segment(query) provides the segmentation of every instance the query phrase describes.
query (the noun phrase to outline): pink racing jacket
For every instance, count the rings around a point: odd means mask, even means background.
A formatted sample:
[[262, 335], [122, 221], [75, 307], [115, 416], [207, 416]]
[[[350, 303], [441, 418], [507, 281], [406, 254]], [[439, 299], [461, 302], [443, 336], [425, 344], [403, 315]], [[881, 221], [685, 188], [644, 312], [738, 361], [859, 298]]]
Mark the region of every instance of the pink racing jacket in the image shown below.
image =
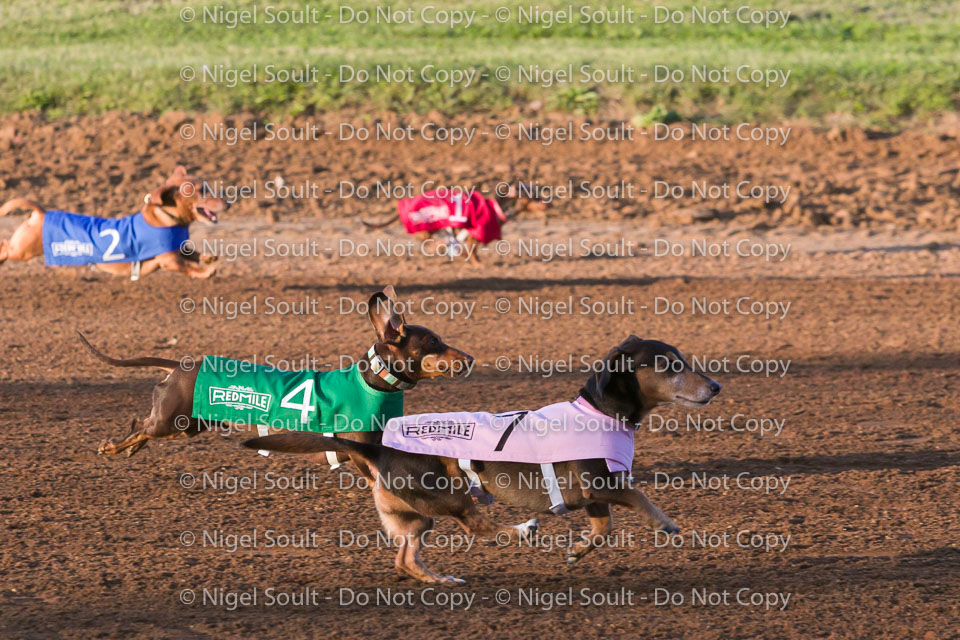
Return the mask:
[[467, 230], [472, 237], [483, 245], [501, 238], [501, 225], [506, 219], [499, 205], [495, 200], [483, 198], [479, 193], [475, 192], [468, 196], [464, 193], [450, 193], [447, 189], [442, 197], [438, 191], [432, 191], [415, 197], [398, 200], [399, 217], [407, 233], [430, 232], [446, 228]]
[[420, 414], [389, 419], [385, 428], [382, 445], [414, 454], [428, 454], [461, 459], [496, 462], [513, 462], [547, 464], [586, 459], [606, 459], [608, 470], [631, 472], [634, 452], [634, 428], [607, 416], [591, 406], [582, 397], [573, 402], [556, 403], [534, 411], [516, 411], [496, 414], [483, 412], [463, 412]]

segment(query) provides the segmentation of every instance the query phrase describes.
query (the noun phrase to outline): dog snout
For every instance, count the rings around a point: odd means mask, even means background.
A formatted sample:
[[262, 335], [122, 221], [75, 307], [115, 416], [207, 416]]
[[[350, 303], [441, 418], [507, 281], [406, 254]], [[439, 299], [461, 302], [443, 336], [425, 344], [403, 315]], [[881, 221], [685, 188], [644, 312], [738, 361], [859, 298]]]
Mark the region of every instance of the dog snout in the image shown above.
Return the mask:
[[464, 375], [471, 370], [475, 359], [470, 355], [457, 349], [449, 348], [450, 358], [451, 363], [450, 372], [451, 377], [458, 377]]
[[225, 199], [217, 197], [206, 199], [202, 204], [204, 207], [219, 213], [228, 210], [231, 206], [231, 202]]
[[709, 387], [711, 393], [715, 396], [721, 391], [722, 387], [717, 381], [711, 380]]
[[474, 357], [470, 355], [463, 352], [458, 351], [457, 353], [462, 364], [458, 369], [456, 375], [462, 375], [471, 370], [474, 362], [475, 361]]
[[442, 354], [430, 354], [423, 357], [421, 364], [426, 378], [431, 378], [442, 376], [453, 378], [468, 374], [472, 369], [474, 358], [468, 354], [448, 346]]

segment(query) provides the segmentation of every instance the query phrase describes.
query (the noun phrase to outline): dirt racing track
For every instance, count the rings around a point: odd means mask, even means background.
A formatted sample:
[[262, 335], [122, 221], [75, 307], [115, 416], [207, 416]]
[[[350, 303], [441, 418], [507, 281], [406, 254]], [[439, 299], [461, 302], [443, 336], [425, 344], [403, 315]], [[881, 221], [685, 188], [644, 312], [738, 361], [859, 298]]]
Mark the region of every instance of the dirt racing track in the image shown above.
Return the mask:
[[[0, 197], [33, 194], [47, 205], [106, 215], [132, 212], [149, 185], [179, 160], [206, 178], [235, 182], [283, 175], [288, 184], [311, 176], [328, 186], [346, 178], [483, 182], [508, 174], [554, 182], [582, 177], [685, 180], [766, 172], [819, 185], [790, 205], [637, 203], [607, 206], [561, 202], [547, 217], [522, 219], [505, 228], [510, 251], [486, 253], [481, 267], [415, 256], [335, 256], [342, 239], [357, 244], [404, 238], [396, 227], [366, 232], [352, 215], [391, 207], [325, 198], [304, 205], [262, 199], [238, 203], [215, 228], [194, 228], [194, 237], [228, 246], [259, 241], [259, 255], [222, 260], [216, 278], [196, 281], [163, 272], [135, 282], [87, 270], [63, 273], [36, 262], [0, 265], [0, 447], [0, 636], [31, 638], [502, 637], [785, 638], [943, 638], [960, 636], [957, 494], [960, 445], [958, 349], [960, 309], [956, 139], [934, 133], [872, 138], [861, 132], [801, 132], [809, 142], [775, 150], [701, 146], [687, 156], [655, 144], [599, 145], [589, 165], [582, 149], [497, 144], [467, 163], [438, 147], [341, 146], [320, 151], [264, 144], [248, 150], [167, 142], [185, 115], [150, 119], [118, 115], [51, 125], [18, 116], [3, 123]], [[340, 366], [339, 355], [361, 356], [375, 337], [355, 305], [389, 282], [412, 304], [409, 321], [429, 326], [478, 360], [468, 378], [426, 382], [406, 394], [406, 413], [533, 408], [574, 397], [588, 374], [580, 369], [632, 333], [674, 344], [724, 385], [720, 397], [702, 411], [665, 406], [637, 431], [633, 475], [653, 502], [681, 526], [680, 536], [654, 535], [633, 513], [614, 508], [615, 548], [600, 548], [572, 567], [564, 564], [565, 546], [587, 526], [583, 512], [543, 517], [534, 546], [503, 548], [491, 540], [466, 541], [451, 520], [441, 520], [424, 557], [431, 569], [468, 580], [457, 588], [426, 586], [397, 576], [368, 490], [355, 477], [290, 457], [263, 457], [239, 447], [242, 435], [207, 434], [189, 441], [153, 442], [131, 458], [96, 456], [99, 441], [126, 433], [132, 418], [146, 416], [160, 371], [106, 368], [81, 349], [75, 330], [114, 357], [206, 355]], [[520, 239], [556, 244], [584, 239], [604, 251], [546, 261], [517, 254]], [[694, 242], [731, 242], [733, 256], [656, 255], [657, 240], [689, 249]], [[264, 256], [267, 239], [291, 246], [314, 240], [315, 256]], [[535, 515], [496, 503], [486, 508], [498, 522], [519, 523]], [[736, 255], [739, 240], [759, 248], [760, 257]], [[0, 219], [3, 238], [23, 218]], [[791, 250], [766, 260], [770, 246]], [[238, 310], [256, 298], [257, 314]]]

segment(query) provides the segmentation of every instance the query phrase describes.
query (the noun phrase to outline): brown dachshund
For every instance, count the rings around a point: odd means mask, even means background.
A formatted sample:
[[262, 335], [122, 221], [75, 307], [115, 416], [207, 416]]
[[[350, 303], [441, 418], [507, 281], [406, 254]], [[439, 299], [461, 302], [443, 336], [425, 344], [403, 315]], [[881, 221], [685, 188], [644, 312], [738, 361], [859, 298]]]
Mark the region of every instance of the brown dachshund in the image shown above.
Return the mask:
[[[140, 259], [132, 258], [117, 251], [116, 246], [124, 246], [133, 239], [119, 237], [121, 233], [114, 228], [101, 229], [97, 238], [84, 237], [72, 243], [73, 257], [83, 262], [83, 256], [113, 257], [116, 261], [96, 263], [96, 267], [113, 274], [130, 276], [134, 279], [160, 269], [171, 271], [197, 278], [207, 278], [214, 274], [216, 257], [181, 250], [182, 239], [188, 238], [186, 228], [197, 220], [210, 224], [216, 224], [219, 215], [229, 207], [227, 202], [208, 193], [202, 181], [188, 174], [183, 166], [178, 166], [163, 185], [145, 197], [142, 212], [142, 221], [137, 221], [148, 236], [154, 229], [167, 230], [155, 232], [170, 242], [168, 238], [174, 238], [173, 246], [164, 246], [163, 252]], [[74, 234], [87, 235], [83, 222], [112, 221], [58, 211], [46, 210], [34, 201], [24, 198], [17, 198], [5, 203], [0, 209], [0, 217], [20, 208], [32, 209], [32, 213], [15, 231], [11, 239], [0, 241], [0, 263], [10, 260], [26, 261], [43, 254], [50, 261], [50, 254], [45, 252], [44, 237], [53, 233], [49, 228], [45, 234], [45, 225], [49, 225], [48, 214], [55, 215], [58, 221], [65, 215], [75, 220], [79, 219], [81, 224], [73, 223]], [[94, 250], [98, 241], [105, 250], [100, 254]]]

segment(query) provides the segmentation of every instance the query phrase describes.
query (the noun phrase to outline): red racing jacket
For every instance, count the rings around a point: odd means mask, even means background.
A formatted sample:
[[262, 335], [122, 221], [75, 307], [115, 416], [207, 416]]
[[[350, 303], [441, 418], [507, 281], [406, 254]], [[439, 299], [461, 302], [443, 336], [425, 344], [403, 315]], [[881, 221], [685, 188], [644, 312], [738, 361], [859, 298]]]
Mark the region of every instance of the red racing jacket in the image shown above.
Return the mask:
[[406, 230], [410, 234], [426, 231], [430, 232], [446, 228], [467, 230], [472, 237], [483, 245], [501, 238], [501, 225], [507, 220], [496, 200], [485, 198], [475, 191], [471, 194], [443, 191], [431, 191], [415, 197], [403, 199], [398, 202], [399, 217]]

